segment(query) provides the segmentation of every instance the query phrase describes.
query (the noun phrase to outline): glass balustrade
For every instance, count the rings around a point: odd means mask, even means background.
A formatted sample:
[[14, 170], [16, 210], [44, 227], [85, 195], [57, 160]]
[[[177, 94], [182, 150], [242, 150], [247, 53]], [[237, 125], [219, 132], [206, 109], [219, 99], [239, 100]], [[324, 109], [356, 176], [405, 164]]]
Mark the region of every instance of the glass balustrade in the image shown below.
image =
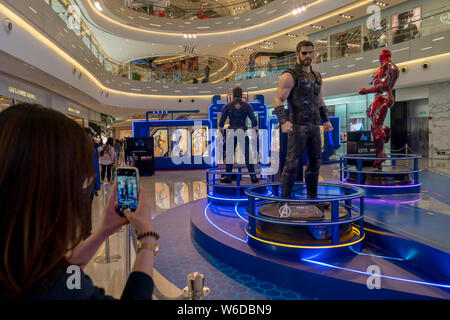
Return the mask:
[[[421, 18], [406, 20], [403, 25], [392, 20], [388, 29], [388, 18], [381, 19], [380, 24], [376, 28], [370, 29], [365, 25], [355, 27], [339, 33], [330, 35], [323, 39], [313, 40], [315, 51], [313, 59], [314, 64], [335, 60], [359, 54], [373, 50], [378, 50], [389, 47], [393, 45], [438, 33], [450, 29], [450, 14], [449, 5], [432, 11], [423, 13]], [[247, 65], [239, 65], [235, 74], [233, 75], [235, 80], [242, 80], [247, 79], [260, 78], [275, 74], [281, 74], [284, 70], [294, 67], [297, 61], [295, 52], [282, 57], [270, 60], [263, 64], [258, 64], [258, 59], [257, 57], [255, 65], [252, 69]]]
[[[137, 0], [127, 0], [129, 1], [122, 2], [126, 8], [148, 15], [173, 19], [186, 19], [190, 20], [201, 19], [206, 19], [237, 15], [259, 8], [275, 0], [250, 0], [246, 1], [238, 0], [231, 3], [224, 4], [219, 2], [218, 0], [207, 2], [198, 2], [183, 0], [159, 1]], [[122, 1], [114, 0], [118, 3]]]
[[[296, 57], [295, 53], [278, 58], [269, 60], [265, 63], [258, 63], [257, 57], [254, 67], [236, 64], [234, 72], [231, 65], [224, 60], [214, 59], [208, 62], [210, 68], [209, 77], [205, 71], [206, 65], [200, 65], [197, 70], [165, 70], [137, 65], [131, 62], [125, 63], [119, 63], [109, 57], [87, 27], [82, 15], [71, 0], [42, 0], [47, 3], [82, 41], [97, 59], [100, 65], [107, 71], [116, 76], [138, 81], [160, 83], [202, 83], [206, 82], [213, 83], [259, 78], [280, 74], [285, 70], [294, 66], [296, 62]], [[324, 38], [314, 40], [315, 48], [314, 64], [335, 60], [373, 50], [378, 50], [392, 45], [441, 32], [450, 29], [450, 7], [446, 6], [432, 11], [421, 13], [418, 18], [409, 18], [402, 22], [401, 15], [382, 18], [378, 26], [369, 29], [366, 25], [354, 27], [339, 33], [328, 35]], [[396, 16], [397, 22], [392, 18]]]

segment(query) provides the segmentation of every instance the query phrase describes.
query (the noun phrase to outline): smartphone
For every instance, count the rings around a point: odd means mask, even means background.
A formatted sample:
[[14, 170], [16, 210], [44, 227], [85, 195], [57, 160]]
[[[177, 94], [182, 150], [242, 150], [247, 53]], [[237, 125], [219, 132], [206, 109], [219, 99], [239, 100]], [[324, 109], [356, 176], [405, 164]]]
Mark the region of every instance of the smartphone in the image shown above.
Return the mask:
[[117, 193], [117, 198], [119, 211], [121, 216], [124, 217], [123, 210], [135, 211], [137, 207], [138, 203], [139, 177], [139, 172], [137, 168], [133, 167], [119, 167], [116, 171], [116, 179], [118, 188]]

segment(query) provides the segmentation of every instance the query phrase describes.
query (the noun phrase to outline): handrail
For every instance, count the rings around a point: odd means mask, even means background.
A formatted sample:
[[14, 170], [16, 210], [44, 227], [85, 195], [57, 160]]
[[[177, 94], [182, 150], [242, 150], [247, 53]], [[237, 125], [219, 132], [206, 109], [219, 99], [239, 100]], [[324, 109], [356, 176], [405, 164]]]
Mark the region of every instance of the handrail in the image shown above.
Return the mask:
[[[248, 68], [238, 71], [231, 75], [232, 71], [227, 68], [221, 71], [210, 70], [210, 83], [216, 83], [226, 78], [225, 82], [232, 80], [238, 81], [248, 78], [253, 78], [264, 77], [268, 75], [276, 75], [281, 73], [287, 68], [294, 66], [296, 59], [294, 55], [290, 55], [279, 59], [271, 61], [271, 65], [257, 66], [253, 69]], [[100, 67], [116, 76], [123, 75], [129, 79], [131, 78], [131, 72], [123, 73], [127, 70], [131, 70], [130, 63], [121, 64], [110, 58], [98, 44], [95, 38], [87, 28], [87, 26], [83, 21], [84, 17], [82, 12], [81, 17], [81, 27], [83, 32], [76, 34], [82, 38], [83, 42], [86, 46], [93, 54], [97, 60], [96, 62], [100, 64]], [[436, 24], [440, 18], [434, 19], [431, 23], [432, 17], [442, 16], [450, 17], [450, 11], [446, 8], [432, 10], [433, 14], [425, 17], [427, 13], [423, 13], [424, 17], [419, 20], [423, 22], [426, 21], [431, 22], [426, 26], [422, 26], [420, 37], [430, 35], [450, 28], [450, 25], [442, 23], [438, 26]], [[317, 46], [316, 51], [322, 55], [321, 61], [314, 58], [316, 64], [340, 58], [339, 56], [327, 55], [330, 59], [324, 60], [324, 53], [332, 52], [338, 48], [338, 46], [324, 46], [321, 48]], [[52, 0], [52, 4], [57, 1], [67, 4], [70, 3], [69, 0]], [[387, 35], [387, 45], [391, 44], [392, 36]], [[143, 72], [147, 77], [141, 77], [141, 81], [148, 82], [148, 75]], [[385, 30], [385, 32], [391, 31], [392, 34], [393, 27]], [[59, 7], [67, 11], [67, 6]], [[191, 79], [187, 79], [187, 83], [191, 83]], [[64, 20], [67, 16], [63, 19], [64, 14], [59, 16]], [[164, 78], [163, 82], [169, 83]], [[360, 53], [362, 51], [360, 43]], [[369, 50], [376, 50], [372, 48]], [[351, 55], [356, 53], [349, 53]]]
[[[247, 212], [246, 211], [247, 216], [255, 219], [256, 220], [268, 222], [276, 224], [284, 225], [305, 226], [329, 226], [334, 225], [345, 224], [355, 222], [364, 218], [365, 217], [359, 213], [361, 212], [357, 211], [355, 212], [358, 214], [350, 218], [341, 218], [337, 221], [327, 220], [317, 222], [311, 221], [304, 221], [288, 220], [286, 219], [282, 220], [259, 215], [253, 215]], [[340, 203], [339, 206], [342, 207], [348, 207]], [[268, 203], [258, 203], [258, 207], [260, 205], [266, 204]], [[350, 209], [355, 210], [355, 206]]]
[[[249, 187], [245, 190], [245, 194], [252, 197], [256, 197], [260, 199], [271, 200], [275, 200], [279, 202], [300, 203], [321, 203], [334, 201], [345, 200], [361, 197], [365, 194], [364, 190], [360, 188], [341, 185], [335, 184], [337, 183], [320, 182], [318, 187], [325, 186], [338, 187], [354, 192], [353, 194], [345, 195], [331, 195], [327, 194], [327, 198], [301, 199], [296, 199], [277, 197], [273, 196], [269, 197], [259, 194], [253, 190], [261, 189], [261, 187], [278, 186], [280, 183], [272, 183], [260, 184], [253, 186]], [[304, 185], [304, 183], [295, 183], [295, 185]]]
[[[193, 3], [189, 3], [193, 8], [180, 8], [175, 1], [175, 3], [171, 2], [168, 6], [164, 8], [164, 15], [163, 17], [171, 19], [186, 19], [196, 17], [199, 19], [232, 16], [260, 8], [275, 0], [245, 1], [240, 0], [234, 3], [224, 5], [222, 4], [210, 3], [208, 2], [206, 7], [202, 8], [202, 6], [207, 2]], [[159, 12], [154, 10], [153, 6], [144, 4], [140, 1], [135, 0], [133, 1], [129, 1], [128, 9], [140, 12], [149, 15], [157, 15], [153, 13]], [[214, 12], [214, 16], [210, 16], [211, 12]], [[134, 2], [138, 5], [133, 6]]]
[[[353, 50], [349, 51], [350, 47], [343, 50], [343, 45], [331, 45], [327, 42], [326, 46], [316, 42], [315, 49], [316, 56], [312, 58], [314, 64], [335, 60], [349, 56], [358, 54], [374, 50], [378, 50], [404, 41], [394, 42], [394, 36], [405, 36], [411, 32], [395, 33], [398, 27], [385, 27], [383, 33], [386, 37], [384, 45], [376, 46], [373, 44], [379, 39], [371, 39], [376, 41], [369, 42], [369, 47], [364, 48], [364, 37], [370, 36], [362, 33], [361, 34], [359, 43], [346, 43], [346, 45], [350, 45], [360, 50]], [[276, 59], [271, 59], [268, 64], [260, 65], [256, 65], [252, 67], [240, 65], [242, 67], [235, 74], [236, 79], [242, 80], [248, 77], [252, 78], [264, 76], [268, 74], [275, 74], [280, 73], [286, 69], [294, 67], [297, 61], [296, 53], [293, 53]], [[421, 22], [422, 26], [419, 35], [413, 39], [422, 37], [424, 35], [433, 34], [450, 28], [450, 24], [440, 23], [440, 19], [435, 19], [436, 16], [445, 16], [450, 18], [450, 10], [447, 6], [431, 10], [430, 13], [424, 12], [421, 18], [410, 22], [412, 23]], [[424, 27], [423, 22], [430, 22], [430, 25]], [[342, 50], [344, 51], [344, 55], [341, 54]], [[358, 27], [362, 28], [363, 24]], [[352, 29], [358, 28], [354, 26]], [[260, 74], [264, 71], [264, 75]], [[318, 41], [313, 39], [313, 42]]]
[[392, 160], [401, 160], [420, 159], [422, 155], [412, 154], [408, 154], [390, 153], [386, 153], [386, 155], [393, 156], [395, 158], [378, 157], [374, 154], [347, 154], [341, 155], [339, 156], [343, 159], [362, 160], [373, 160], [377, 159]]

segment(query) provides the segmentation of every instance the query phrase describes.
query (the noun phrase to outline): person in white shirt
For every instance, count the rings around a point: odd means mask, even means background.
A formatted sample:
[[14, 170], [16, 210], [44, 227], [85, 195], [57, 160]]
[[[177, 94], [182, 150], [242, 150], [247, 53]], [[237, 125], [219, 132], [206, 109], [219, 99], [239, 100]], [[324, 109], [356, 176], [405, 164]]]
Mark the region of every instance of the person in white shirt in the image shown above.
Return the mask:
[[100, 153], [101, 174], [101, 178], [102, 182], [104, 181], [105, 177], [105, 172], [107, 175], [107, 181], [111, 183], [111, 174], [112, 168], [114, 165], [116, 156], [113, 144], [113, 140], [112, 138], [108, 138], [107, 143], [103, 146], [103, 150]]

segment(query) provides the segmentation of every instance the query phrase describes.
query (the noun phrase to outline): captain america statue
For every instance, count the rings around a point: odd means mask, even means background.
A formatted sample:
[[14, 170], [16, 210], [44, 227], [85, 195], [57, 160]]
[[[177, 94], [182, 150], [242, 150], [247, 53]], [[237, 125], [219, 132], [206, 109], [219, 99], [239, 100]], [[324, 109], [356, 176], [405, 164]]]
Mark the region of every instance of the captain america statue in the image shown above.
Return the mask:
[[[219, 130], [224, 133], [224, 126], [228, 117], [230, 123], [229, 130], [233, 132], [240, 129], [244, 132], [248, 131], [247, 122], [247, 118], [251, 119], [252, 128], [255, 132], [258, 129], [257, 124], [257, 120], [252, 107], [249, 103], [244, 102], [242, 99], [242, 88], [236, 86], [233, 90], [233, 101], [225, 105], [222, 110], [222, 115], [219, 124]], [[250, 143], [249, 138], [247, 135], [245, 138], [244, 148], [245, 162], [251, 178], [251, 182], [254, 184], [260, 182], [255, 173], [255, 167], [254, 163], [250, 161]], [[229, 184], [232, 180], [232, 174], [227, 174], [226, 176], [222, 177], [221, 182]], [[233, 163], [229, 163], [227, 158], [226, 169], [226, 173], [231, 173], [233, 168]], [[233, 146], [231, 149], [235, 150], [237, 143], [236, 137], [234, 137], [233, 142], [230, 141]]]

